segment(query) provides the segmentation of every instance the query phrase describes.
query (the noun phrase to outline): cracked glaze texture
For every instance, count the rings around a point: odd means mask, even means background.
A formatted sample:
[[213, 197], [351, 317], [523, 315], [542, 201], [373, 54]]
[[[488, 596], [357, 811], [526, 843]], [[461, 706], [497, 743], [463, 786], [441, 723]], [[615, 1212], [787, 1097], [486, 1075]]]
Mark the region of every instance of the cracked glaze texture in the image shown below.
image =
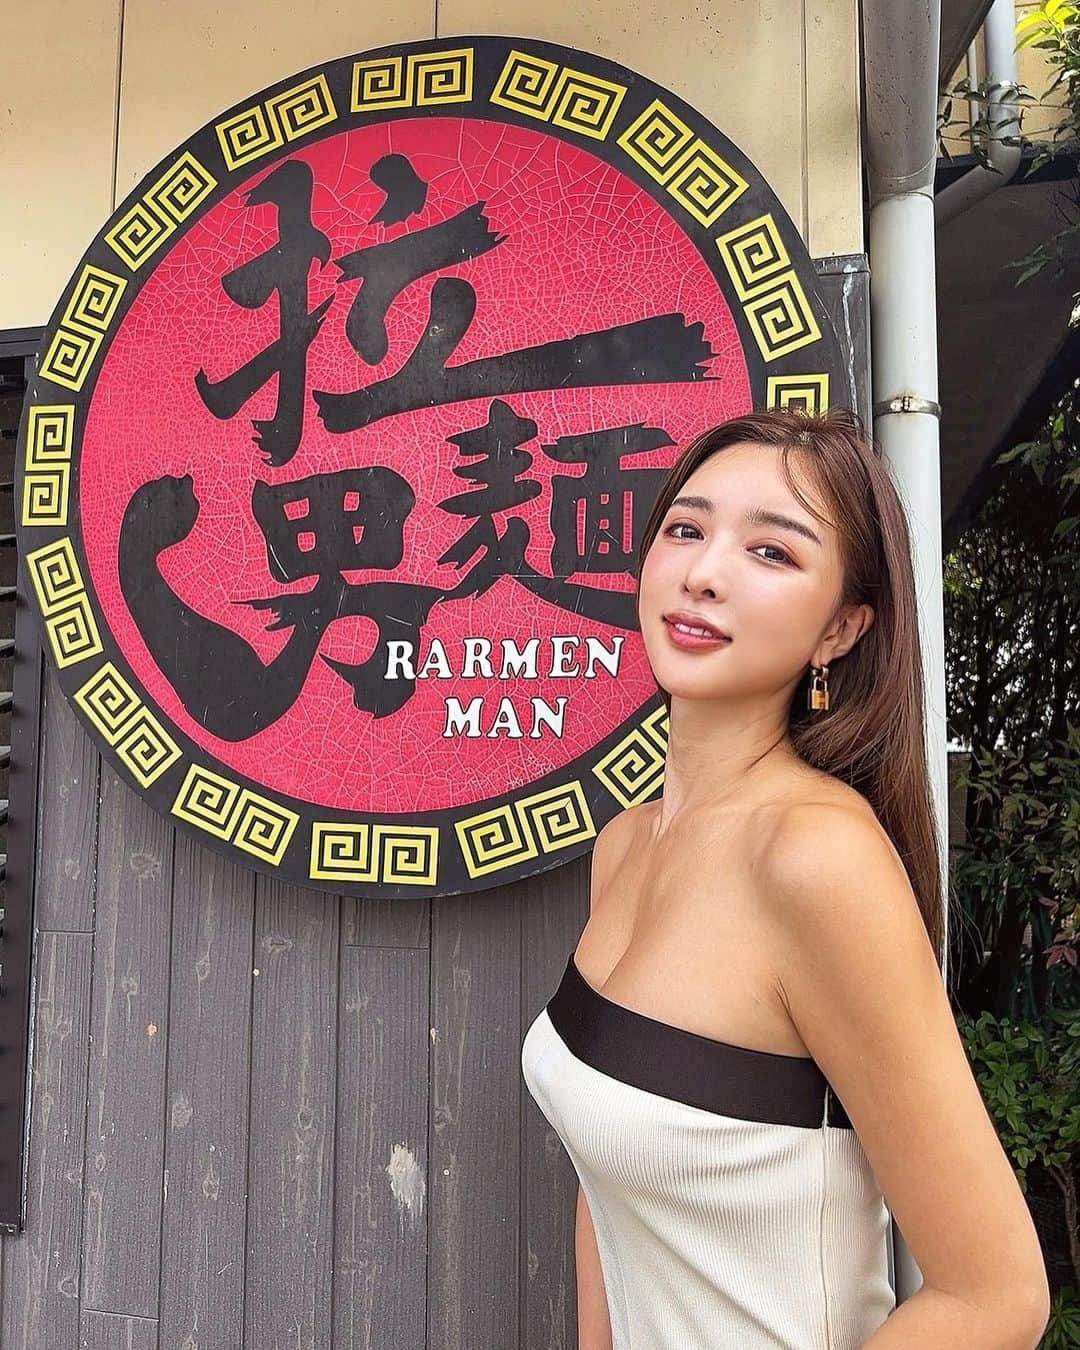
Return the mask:
[[[199, 219], [156, 264], [115, 335], [89, 410], [81, 454], [79, 501], [88, 565], [102, 611], [130, 667], [167, 716], [215, 759], [273, 790], [342, 810], [390, 812], [440, 808], [509, 791], [569, 763], [627, 718], [655, 689], [639, 636], [551, 604], [504, 575], [483, 595], [436, 605], [422, 631], [418, 667], [435, 635], [445, 643], [455, 678], [421, 680], [402, 709], [379, 720], [354, 708], [351, 688], [323, 661], [315, 660], [295, 702], [277, 721], [244, 741], [219, 740], [190, 717], [150, 655], [120, 592], [116, 559], [120, 521], [135, 489], [152, 478], [190, 473], [201, 510], [191, 534], [159, 555], [161, 574], [185, 604], [241, 635], [266, 663], [283, 648], [290, 630], [268, 631], [268, 615], [236, 601], [309, 589], [311, 582], [281, 585], [269, 576], [265, 542], [250, 509], [253, 487], [356, 466], [387, 465], [406, 478], [417, 496], [404, 528], [404, 557], [396, 570], [345, 574], [349, 581], [396, 580], [450, 589], [464, 573], [436, 561], [471, 524], [436, 505], [470, 486], [451, 471], [464, 462], [448, 436], [485, 424], [490, 397], [397, 414], [346, 434], [330, 434], [319, 419], [311, 390], [349, 391], [394, 374], [411, 354], [427, 322], [433, 275], [410, 283], [388, 308], [388, 352], [376, 367], [366, 365], [345, 339], [345, 319], [360, 282], [338, 279], [334, 258], [440, 221], [479, 202], [502, 243], [478, 257], [435, 274], [465, 277], [477, 292], [476, 315], [447, 366], [675, 311], [704, 326], [709, 379], [690, 383], [612, 386], [507, 394], [516, 415], [536, 421], [537, 436], [520, 447], [534, 457], [524, 476], [543, 484], [540, 495], [496, 517], [501, 531], [512, 514], [528, 522], [527, 564], [551, 576], [550, 483], [556, 474], [581, 475], [583, 465], [556, 463], [539, 448], [562, 437], [636, 422], [665, 429], [675, 445], [633, 456], [624, 468], [665, 467], [692, 433], [750, 407], [750, 385], [736, 329], [715, 276], [675, 220], [645, 190], [586, 150], [537, 130], [477, 119], [406, 118], [338, 133], [292, 154], [313, 170], [312, 222], [331, 240], [331, 263], [309, 270], [308, 309], [333, 299], [309, 350], [301, 447], [287, 465], [272, 469], [253, 442], [251, 421], [274, 416], [277, 379], [273, 376], [231, 419], [216, 420], [193, 385], [199, 367], [217, 381], [278, 338], [276, 294], [257, 311], [239, 307], [222, 290], [221, 275], [277, 243], [277, 208], [245, 204], [245, 194], [271, 171], [263, 168]], [[596, 635], [607, 645], [617, 632], [626, 635], [617, 680], [600, 668], [595, 679], [549, 679], [543, 642], [539, 679], [459, 677], [464, 635], [513, 640], [552, 634]], [[466, 703], [477, 694], [487, 695], [485, 731], [501, 695], [510, 695], [526, 733], [531, 723], [530, 697], [569, 696], [563, 738], [442, 738], [448, 695]], [[392, 153], [405, 155], [428, 187], [425, 206], [401, 224], [370, 223], [385, 199], [368, 174], [375, 160]], [[366, 617], [345, 617], [328, 626], [318, 653], [357, 664], [373, 653], [377, 625]], [[633, 591], [630, 574], [578, 574], [584, 584]]]

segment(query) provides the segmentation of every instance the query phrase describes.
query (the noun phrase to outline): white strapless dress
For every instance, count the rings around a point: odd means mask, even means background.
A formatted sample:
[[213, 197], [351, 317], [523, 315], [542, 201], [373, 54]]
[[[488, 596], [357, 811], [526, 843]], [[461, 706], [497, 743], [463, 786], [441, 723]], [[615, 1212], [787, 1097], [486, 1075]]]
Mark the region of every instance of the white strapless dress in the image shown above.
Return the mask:
[[614, 1003], [587, 984], [571, 955], [558, 990], [530, 1026], [521, 1046], [521, 1068], [528, 1089], [561, 1139], [581, 1181], [596, 1233], [616, 1350], [859, 1350], [896, 1304], [889, 1277], [888, 1209], [861, 1145], [838, 1099], [813, 1059], [747, 1049], [677, 1028]]

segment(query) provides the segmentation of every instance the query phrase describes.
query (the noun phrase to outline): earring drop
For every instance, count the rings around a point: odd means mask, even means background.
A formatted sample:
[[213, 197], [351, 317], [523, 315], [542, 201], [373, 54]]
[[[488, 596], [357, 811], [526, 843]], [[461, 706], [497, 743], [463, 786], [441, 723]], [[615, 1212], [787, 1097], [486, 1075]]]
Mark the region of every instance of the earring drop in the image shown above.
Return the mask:
[[811, 679], [807, 699], [807, 708], [812, 711], [824, 711], [829, 709], [829, 695], [827, 679], [828, 665], [823, 665], [819, 667], [811, 665]]

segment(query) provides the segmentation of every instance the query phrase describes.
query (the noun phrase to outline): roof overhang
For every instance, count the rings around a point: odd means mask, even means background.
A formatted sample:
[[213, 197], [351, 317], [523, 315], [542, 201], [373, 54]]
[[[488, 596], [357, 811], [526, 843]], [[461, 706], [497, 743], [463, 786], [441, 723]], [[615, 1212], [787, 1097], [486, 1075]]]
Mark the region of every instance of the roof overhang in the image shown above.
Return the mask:
[[940, 63], [941, 80], [945, 81], [958, 66], [968, 47], [974, 39], [991, 7], [992, 0], [941, 0]]
[[[1015, 179], [937, 230], [936, 255], [941, 442], [942, 519], [946, 538], [954, 536], [957, 525], [978, 494], [977, 483], [987, 464], [1008, 444], [1019, 419], [1031, 416], [1033, 397], [1040, 389], [1046, 405], [1077, 371], [1075, 363], [1061, 360], [1062, 352], [1075, 352], [1074, 333], [1068, 328], [1074, 293], [1080, 292], [1080, 249], [1075, 250], [1062, 271], [1052, 265], [1018, 285], [1019, 270], [1010, 266], [1075, 219], [1075, 205], [1067, 216], [1067, 201], [1075, 196], [1077, 154], [1068, 152], [1029, 178], [1023, 163]], [[938, 188], [974, 161], [967, 157], [938, 165]]]

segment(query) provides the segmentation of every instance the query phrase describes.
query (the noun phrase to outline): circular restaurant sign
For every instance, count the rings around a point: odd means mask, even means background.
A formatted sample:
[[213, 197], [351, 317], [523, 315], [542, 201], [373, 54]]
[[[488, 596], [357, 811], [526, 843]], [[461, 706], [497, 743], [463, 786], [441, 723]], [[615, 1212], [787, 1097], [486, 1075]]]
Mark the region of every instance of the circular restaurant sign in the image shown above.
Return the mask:
[[487, 37], [397, 46], [335, 61], [284, 81], [214, 120], [144, 178], [91, 245], [51, 319], [22, 425], [18, 489], [20, 542], [38, 615], [63, 688], [120, 774], [176, 823], [239, 860], [302, 883], [359, 895], [435, 895], [479, 890], [553, 867], [587, 850], [607, 818], [661, 789], [667, 723], [636, 625], [634, 577], [638, 539], [665, 469], [694, 432], [754, 407], [787, 403], [819, 409], [841, 385], [839, 354], [799, 235], [756, 169], [709, 122], [668, 92], [610, 61], [539, 42]]

